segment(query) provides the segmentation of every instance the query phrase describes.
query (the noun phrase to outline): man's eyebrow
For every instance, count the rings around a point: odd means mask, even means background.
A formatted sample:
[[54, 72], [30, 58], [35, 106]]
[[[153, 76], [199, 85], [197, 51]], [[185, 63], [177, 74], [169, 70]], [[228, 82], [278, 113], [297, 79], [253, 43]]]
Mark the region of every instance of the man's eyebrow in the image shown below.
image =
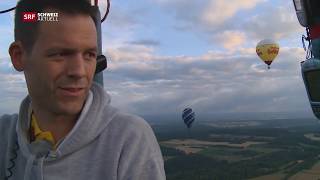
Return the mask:
[[77, 50], [73, 48], [69, 48], [57, 47], [52, 47], [54, 48], [50, 48], [45, 51], [46, 52], [48, 53], [53, 52], [59, 51], [68, 52], [76, 52]]
[[[48, 49], [44, 52], [48, 52], [47, 53], [59, 51], [68, 52], [73, 53], [71, 52], [75, 52], [79, 51], [75, 48], [71, 48], [59, 47], [53, 47]], [[98, 52], [98, 47], [91, 47], [84, 50], [88, 51], [93, 51]]]
[[98, 52], [98, 47], [90, 47], [92, 48], [88, 48], [87, 51], [93, 51]]

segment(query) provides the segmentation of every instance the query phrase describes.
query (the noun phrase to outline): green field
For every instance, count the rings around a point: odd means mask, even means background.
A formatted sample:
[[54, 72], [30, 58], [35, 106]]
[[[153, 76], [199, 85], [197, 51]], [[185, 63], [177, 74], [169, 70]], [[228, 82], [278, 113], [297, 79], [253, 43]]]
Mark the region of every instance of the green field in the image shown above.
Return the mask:
[[[165, 168], [168, 180], [211, 180], [216, 179], [220, 180], [227, 179], [248, 179], [260, 177], [274, 177], [274, 179], [289, 179], [295, 175], [313, 167], [319, 161], [320, 153], [320, 141], [310, 138], [308, 134], [313, 133], [313, 137], [320, 135], [320, 126], [315, 122], [307, 125], [305, 120], [278, 120], [276, 121], [267, 121], [256, 123], [256, 126], [249, 126], [241, 125], [241, 122], [233, 123], [232, 127], [220, 126], [212, 126], [207, 123], [200, 123], [194, 126], [191, 131], [187, 131], [182, 125], [176, 124], [159, 124], [153, 127], [161, 147], [162, 152], [165, 158]], [[233, 125], [239, 123], [239, 128]]]

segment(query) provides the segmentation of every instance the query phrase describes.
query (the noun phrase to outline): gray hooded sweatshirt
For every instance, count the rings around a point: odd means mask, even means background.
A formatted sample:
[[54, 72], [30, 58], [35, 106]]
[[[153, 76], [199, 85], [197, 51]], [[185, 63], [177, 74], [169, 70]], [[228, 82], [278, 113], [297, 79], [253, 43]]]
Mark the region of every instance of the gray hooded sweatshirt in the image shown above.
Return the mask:
[[93, 84], [88, 96], [85, 104], [76, 124], [66, 137], [61, 141], [55, 150], [52, 150], [51, 145], [46, 141], [36, 141], [32, 143], [29, 142], [29, 130], [31, 110], [29, 97], [23, 100], [21, 104], [19, 115], [3, 116], [0, 120], [0, 180], [4, 179], [25, 180], [165, 180], [165, 175], [163, 161], [159, 146], [152, 130], [148, 124], [141, 118], [128, 114], [123, 113], [110, 106], [110, 98], [99, 85]]

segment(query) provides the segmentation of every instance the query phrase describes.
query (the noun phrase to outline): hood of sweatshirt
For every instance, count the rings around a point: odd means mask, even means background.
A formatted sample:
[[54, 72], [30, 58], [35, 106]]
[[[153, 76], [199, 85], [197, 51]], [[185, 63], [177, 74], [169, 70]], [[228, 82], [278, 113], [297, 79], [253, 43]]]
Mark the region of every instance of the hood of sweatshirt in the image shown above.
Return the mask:
[[[111, 120], [115, 117], [117, 110], [110, 106], [111, 98], [104, 90], [99, 84], [93, 83], [87, 98], [84, 106], [74, 127], [62, 141], [58, 146], [55, 152], [56, 159], [62, 157], [74, 152], [93, 141], [108, 125]], [[31, 99], [28, 95], [21, 103], [18, 122], [16, 128], [18, 138], [18, 142], [23, 155], [27, 158], [28, 163], [26, 164], [30, 164], [37, 158], [39, 158], [47, 154], [43, 152], [49, 152], [50, 146], [46, 143], [40, 141], [40, 142], [29, 143], [29, 132], [31, 109]]]

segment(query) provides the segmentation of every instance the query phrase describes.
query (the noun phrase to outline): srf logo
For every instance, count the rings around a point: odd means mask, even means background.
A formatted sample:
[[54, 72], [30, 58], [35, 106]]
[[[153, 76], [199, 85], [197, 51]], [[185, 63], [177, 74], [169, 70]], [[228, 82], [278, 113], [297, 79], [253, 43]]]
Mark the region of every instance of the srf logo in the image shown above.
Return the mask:
[[38, 20], [37, 13], [33, 12], [23, 12], [22, 17], [23, 18], [22, 21], [25, 22], [36, 22]]

